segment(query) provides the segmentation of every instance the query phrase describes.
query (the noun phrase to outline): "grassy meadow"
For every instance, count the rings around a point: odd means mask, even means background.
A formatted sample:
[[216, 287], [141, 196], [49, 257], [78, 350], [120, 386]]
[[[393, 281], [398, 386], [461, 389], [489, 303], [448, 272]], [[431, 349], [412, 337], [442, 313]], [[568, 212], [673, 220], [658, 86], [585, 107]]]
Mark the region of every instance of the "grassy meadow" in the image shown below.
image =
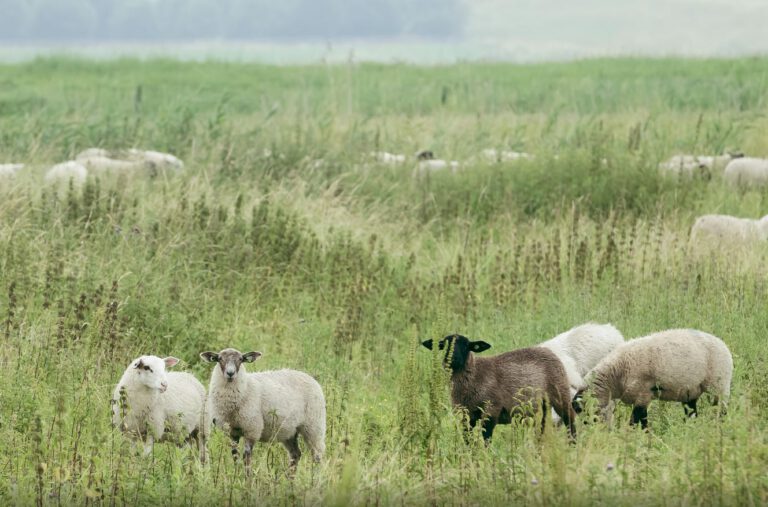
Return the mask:
[[[768, 213], [768, 191], [730, 189], [717, 174], [711, 180], [663, 178], [656, 169], [657, 162], [677, 152], [712, 154], [734, 149], [768, 157], [768, 59], [714, 60], [612, 59], [529, 65], [465, 63], [433, 67], [363, 64], [280, 67], [230, 63], [120, 60], [104, 62], [56, 58], [0, 66], [0, 162], [28, 163], [15, 178], [0, 179], [0, 499], [3, 505], [425, 505], [765, 505], [768, 501], [768, 276], [766, 249], [693, 256], [687, 239], [694, 217], [708, 212], [758, 217]], [[532, 345], [585, 321], [612, 322], [629, 338], [672, 327], [696, 327], [721, 337], [733, 352], [735, 368], [728, 416], [703, 403], [698, 419], [685, 421], [680, 404], [651, 404], [649, 433], [628, 426], [630, 407], [619, 406], [612, 426], [579, 423], [577, 442], [570, 446], [562, 427], [538, 435], [531, 419], [498, 428], [488, 448], [478, 433], [464, 443], [461, 418], [451, 409], [446, 373], [419, 341], [456, 332], [493, 344], [489, 354]], [[256, 445], [251, 478], [231, 460], [228, 437], [216, 430], [209, 446], [210, 464], [201, 467], [193, 448], [158, 444], [146, 458], [109, 423], [111, 391], [130, 360], [143, 354], [174, 355], [207, 386], [211, 368], [197, 354], [229, 346], [265, 354], [250, 369], [298, 368], [314, 375], [324, 388], [328, 409], [327, 455], [317, 466], [305, 454], [294, 480], [286, 475], [287, 458], [281, 445]], [[46, 167], [93, 147], [165, 150], [185, 160], [183, 173], [92, 174], [84, 186], [43, 184]], [[409, 154], [429, 148], [440, 158], [468, 161], [461, 172], [414, 177], [414, 162], [392, 167], [371, 162], [365, 155], [374, 149]], [[535, 153], [535, 160], [492, 165], [477, 156], [486, 147]]]

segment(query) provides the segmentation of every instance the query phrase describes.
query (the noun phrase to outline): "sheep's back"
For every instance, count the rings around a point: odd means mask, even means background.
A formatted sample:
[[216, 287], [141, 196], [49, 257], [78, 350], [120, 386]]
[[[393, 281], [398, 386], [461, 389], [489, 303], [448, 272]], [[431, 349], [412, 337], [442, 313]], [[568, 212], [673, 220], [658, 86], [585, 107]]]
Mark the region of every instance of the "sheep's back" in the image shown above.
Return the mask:
[[[477, 369], [484, 367], [493, 374], [488, 376], [493, 380], [488, 382], [489, 392], [489, 399], [495, 395], [497, 402], [504, 406], [515, 406], [523, 402], [546, 395], [550, 397], [565, 395], [569, 392], [566, 371], [560, 359], [550, 349], [539, 347], [531, 347], [508, 352], [489, 358], [484, 358], [488, 363], [482, 364], [478, 358]], [[554, 403], [562, 400], [553, 400]]]
[[301, 371], [284, 369], [254, 373], [249, 373], [249, 381], [257, 383], [260, 400], [260, 409], [265, 419], [265, 432], [272, 419], [275, 427], [296, 428], [307, 420], [325, 414], [325, 402], [321, 387], [313, 377]]

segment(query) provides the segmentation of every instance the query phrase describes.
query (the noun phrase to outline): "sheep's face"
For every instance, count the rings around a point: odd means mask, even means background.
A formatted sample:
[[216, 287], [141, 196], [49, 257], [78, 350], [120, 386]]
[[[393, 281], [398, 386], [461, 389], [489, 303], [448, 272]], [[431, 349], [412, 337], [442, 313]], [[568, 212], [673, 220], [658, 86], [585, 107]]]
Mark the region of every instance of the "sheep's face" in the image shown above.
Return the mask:
[[240, 371], [242, 363], [247, 362], [251, 363], [263, 355], [259, 352], [249, 352], [243, 355], [235, 349], [227, 348], [218, 353], [210, 352], [204, 352], [199, 355], [204, 361], [211, 362], [217, 362], [221, 370], [221, 373], [227, 382], [232, 382]]
[[[484, 341], [470, 341], [467, 337], [460, 335], [448, 335], [438, 342], [438, 346], [439, 350], [445, 350], [444, 365], [449, 367], [454, 371], [459, 371], [465, 368], [470, 352], [478, 353], [488, 349], [492, 346]], [[431, 350], [433, 349], [433, 339], [422, 342], [422, 345]]]
[[135, 372], [136, 377], [139, 379], [139, 382], [149, 389], [157, 390], [161, 393], [165, 392], [168, 386], [168, 382], [166, 368], [169, 368], [177, 364], [179, 360], [174, 357], [167, 357], [163, 359], [156, 356], [143, 356], [133, 361], [131, 366]]

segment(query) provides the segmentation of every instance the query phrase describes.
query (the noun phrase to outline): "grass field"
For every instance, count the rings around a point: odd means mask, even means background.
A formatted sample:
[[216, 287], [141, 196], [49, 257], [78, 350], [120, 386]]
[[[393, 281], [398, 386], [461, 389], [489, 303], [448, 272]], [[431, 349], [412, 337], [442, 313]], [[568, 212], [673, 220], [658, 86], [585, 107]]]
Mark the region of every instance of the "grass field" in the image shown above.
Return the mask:
[[[296, 67], [124, 60], [98, 63], [58, 58], [0, 67], [0, 161], [29, 164], [16, 178], [0, 180], [0, 503], [15, 505], [297, 504], [354, 505], [561, 505], [763, 505], [768, 503], [768, 285], [765, 248], [723, 258], [690, 256], [687, 234], [696, 215], [715, 212], [754, 217], [768, 213], [768, 191], [729, 189], [717, 175], [710, 181], [662, 179], [655, 164], [675, 152], [714, 153], [736, 148], [755, 156], [768, 156], [768, 60], [602, 60], [542, 65], [463, 64], [441, 67], [372, 64]], [[685, 421], [680, 404], [651, 404], [649, 433], [628, 427], [629, 407], [619, 407], [612, 426], [579, 424], [577, 442], [570, 446], [562, 427], [538, 437], [531, 420], [498, 428], [488, 448], [478, 434], [467, 446], [437, 357], [418, 344], [456, 331], [493, 344], [490, 354], [531, 345], [588, 320], [613, 323], [629, 338], [672, 327], [695, 327], [722, 337], [734, 354], [735, 370], [728, 416], [720, 419], [715, 408], [703, 407], [699, 419]], [[200, 466], [192, 449], [158, 444], [146, 459], [109, 423], [111, 391], [129, 361], [142, 354], [174, 355], [206, 385], [211, 371], [197, 354], [228, 346], [264, 353], [254, 369], [290, 367], [310, 372], [323, 385], [328, 405], [327, 456], [318, 466], [305, 459], [291, 481], [282, 445], [257, 445], [252, 478], [232, 462], [227, 437], [214, 431], [209, 466]], [[154, 149], [174, 153], [186, 162], [183, 174], [93, 175], [83, 188], [45, 186], [44, 169], [90, 146]], [[364, 154], [377, 149], [410, 154], [428, 147], [441, 157], [468, 160], [489, 146], [531, 152], [537, 158], [514, 165], [468, 164], [464, 172], [413, 178], [413, 164], [393, 168], [366, 163]]]

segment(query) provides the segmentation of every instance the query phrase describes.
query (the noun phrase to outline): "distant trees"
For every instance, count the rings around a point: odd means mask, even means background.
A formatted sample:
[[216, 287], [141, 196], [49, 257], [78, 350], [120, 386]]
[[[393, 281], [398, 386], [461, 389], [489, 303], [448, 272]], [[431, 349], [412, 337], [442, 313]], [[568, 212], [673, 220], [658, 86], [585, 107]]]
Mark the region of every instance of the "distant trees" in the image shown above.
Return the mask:
[[28, 41], [33, 40], [86, 42], [96, 40], [150, 40], [235, 39], [301, 39], [350, 38], [384, 38], [405, 35], [427, 37], [453, 37], [462, 34], [466, 15], [465, 0], [78, 0], [0, 0], [0, 41]]

